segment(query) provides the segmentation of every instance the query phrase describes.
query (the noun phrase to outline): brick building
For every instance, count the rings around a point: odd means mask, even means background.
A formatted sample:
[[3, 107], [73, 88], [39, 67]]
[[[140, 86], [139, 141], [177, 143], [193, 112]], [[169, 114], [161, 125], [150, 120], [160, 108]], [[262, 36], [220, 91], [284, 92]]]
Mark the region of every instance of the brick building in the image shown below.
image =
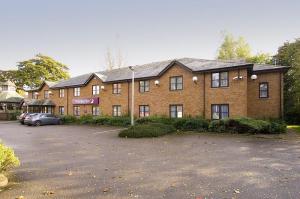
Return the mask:
[[[256, 118], [280, 118], [283, 113], [283, 73], [287, 71], [289, 67], [269, 65], [260, 65], [242, 62], [237, 62], [185, 58], [174, 60], [170, 60], [142, 65], [134, 67], [135, 73], [135, 102], [134, 113], [137, 118], [152, 115], [161, 115], [173, 117], [194, 116], [202, 116], [208, 119], [219, 119], [230, 117], [246, 116]], [[30, 91], [25, 105], [28, 111], [35, 109], [40, 112], [51, 112], [58, 115], [73, 115], [78, 116], [87, 114], [120, 116], [129, 114], [131, 109], [131, 71], [128, 67], [112, 70], [85, 74], [55, 83], [46, 82], [37, 89]]]

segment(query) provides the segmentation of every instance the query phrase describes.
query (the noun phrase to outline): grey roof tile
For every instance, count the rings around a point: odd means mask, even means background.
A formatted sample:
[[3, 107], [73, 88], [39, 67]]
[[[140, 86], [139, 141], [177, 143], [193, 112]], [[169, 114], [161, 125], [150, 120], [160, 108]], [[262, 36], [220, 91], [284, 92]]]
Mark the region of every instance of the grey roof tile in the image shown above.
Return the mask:
[[[161, 61], [162, 62], [154, 62], [142, 65], [134, 66], [135, 74], [135, 78], [147, 78], [159, 76], [161, 72], [165, 70], [174, 60], [182, 64], [192, 71], [197, 72], [214, 70], [242, 66], [249, 67], [254, 65], [240, 60], [231, 61], [219, 60], [210, 60], [190, 58], [181, 58], [181, 59]], [[100, 78], [103, 82], [122, 81], [131, 79], [131, 74], [132, 76], [131, 70], [127, 67], [122, 67], [124, 68], [115, 69], [108, 71], [101, 71], [93, 73], [90, 73], [71, 78], [67, 80], [64, 80], [52, 86], [51, 88], [57, 88], [78, 86], [83, 85], [90, 79], [93, 74]], [[271, 70], [275, 69], [288, 68], [284, 66], [265, 65], [261, 65], [255, 64], [252, 71]]]
[[283, 69], [287, 69], [291, 67], [286, 66], [275, 65], [261, 64], [254, 64], [253, 69], [253, 71], [259, 71], [272, 70]]
[[71, 79], [63, 80], [52, 86], [51, 87], [51, 88], [55, 88], [70, 87], [74, 86], [83, 85], [87, 82], [93, 73], [90, 73], [86, 74], [70, 78]]

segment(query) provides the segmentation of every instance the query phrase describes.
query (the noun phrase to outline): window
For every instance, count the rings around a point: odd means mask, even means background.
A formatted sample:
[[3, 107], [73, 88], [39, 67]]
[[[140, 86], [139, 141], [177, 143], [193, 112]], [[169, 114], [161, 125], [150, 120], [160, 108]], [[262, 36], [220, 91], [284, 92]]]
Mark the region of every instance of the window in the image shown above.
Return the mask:
[[74, 106], [73, 109], [73, 114], [76, 116], [80, 116], [80, 107], [78, 106]]
[[44, 92], [44, 99], [48, 99], [49, 97], [49, 92], [50, 91], [46, 90]]
[[229, 105], [227, 104], [213, 104], [211, 108], [212, 114], [212, 119], [218, 120], [219, 119], [224, 119], [229, 117]]
[[170, 90], [174, 91], [175, 90], [182, 90], [183, 88], [183, 77], [181, 76], [176, 76], [174, 77], [170, 77]]
[[92, 109], [92, 115], [95, 116], [99, 116], [100, 114], [100, 107], [98, 106], [93, 106]]
[[140, 105], [139, 108], [139, 116], [142, 117], [148, 117], [149, 115], [149, 105]]
[[119, 105], [113, 105], [113, 116], [121, 116], [121, 106]]
[[121, 83], [117, 83], [113, 84], [113, 94], [120, 94], [121, 92]]
[[139, 84], [139, 91], [142, 92], [148, 92], [150, 89], [150, 81], [148, 80], [144, 81], [140, 81]]
[[62, 98], [64, 97], [64, 89], [59, 89], [59, 97]]
[[8, 85], [2, 85], [2, 91], [8, 91]]
[[78, 88], [74, 88], [74, 96], [80, 96], [80, 87], [76, 87]]
[[260, 83], [259, 86], [259, 98], [267, 98], [269, 97], [269, 93], [268, 88], [269, 90], [268, 82], [262, 82], [264, 83]]
[[170, 117], [173, 118], [182, 118], [183, 116], [183, 106], [181, 105], [170, 105]]
[[99, 85], [93, 85], [92, 88], [92, 94], [95, 95], [99, 95], [100, 91], [100, 89]]
[[32, 92], [32, 99], [38, 99], [38, 96], [36, 92]]
[[228, 78], [229, 80], [228, 76], [228, 72], [221, 72], [219, 73], [212, 73], [211, 78], [211, 87], [215, 88], [220, 87], [228, 87], [228, 81], [229, 83]]
[[64, 115], [64, 106], [59, 106], [59, 113], [60, 115]]

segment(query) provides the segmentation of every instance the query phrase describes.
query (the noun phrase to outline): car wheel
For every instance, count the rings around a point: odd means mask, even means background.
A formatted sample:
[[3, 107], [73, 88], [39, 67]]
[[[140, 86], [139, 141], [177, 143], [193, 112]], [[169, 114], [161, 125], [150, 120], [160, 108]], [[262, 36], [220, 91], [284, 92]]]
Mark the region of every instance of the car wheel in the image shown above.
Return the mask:
[[35, 124], [35, 126], [40, 126], [41, 124], [41, 122], [40, 121], [36, 121]]
[[62, 125], [63, 124], [61, 120], [58, 120], [58, 125]]

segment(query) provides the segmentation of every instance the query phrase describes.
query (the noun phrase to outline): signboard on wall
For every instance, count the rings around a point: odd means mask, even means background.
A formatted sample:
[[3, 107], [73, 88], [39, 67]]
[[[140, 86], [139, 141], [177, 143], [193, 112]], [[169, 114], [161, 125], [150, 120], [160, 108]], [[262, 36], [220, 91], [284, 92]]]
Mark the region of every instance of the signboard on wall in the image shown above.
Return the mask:
[[78, 98], [72, 99], [72, 104], [77, 105], [98, 105], [99, 103], [99, 97], [95, 97], [91, 98]]

